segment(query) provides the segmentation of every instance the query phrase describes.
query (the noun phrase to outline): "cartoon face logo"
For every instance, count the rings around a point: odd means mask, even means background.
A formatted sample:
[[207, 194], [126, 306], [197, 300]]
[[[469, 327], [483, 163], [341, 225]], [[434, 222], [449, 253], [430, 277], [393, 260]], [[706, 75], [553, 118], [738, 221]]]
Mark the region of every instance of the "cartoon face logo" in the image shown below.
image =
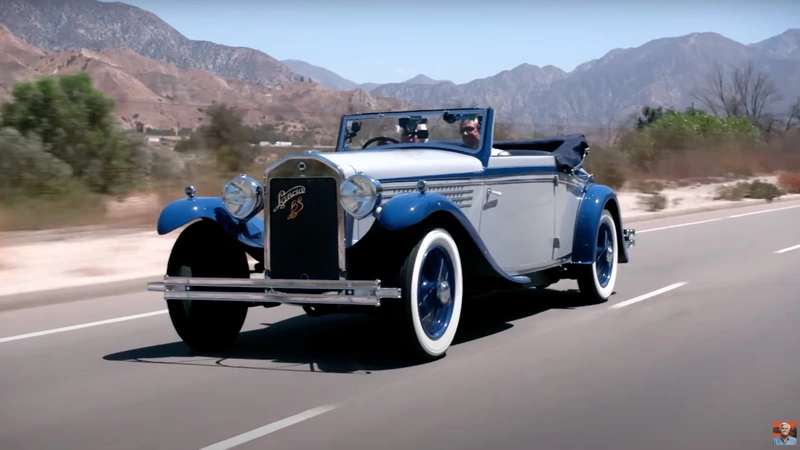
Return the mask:
[[302, 197], [297, 198], [292, 200], [290, 206], [290, 211], [286, 219], [289, 220], [296, 218], [298, 214], [304, 207]]

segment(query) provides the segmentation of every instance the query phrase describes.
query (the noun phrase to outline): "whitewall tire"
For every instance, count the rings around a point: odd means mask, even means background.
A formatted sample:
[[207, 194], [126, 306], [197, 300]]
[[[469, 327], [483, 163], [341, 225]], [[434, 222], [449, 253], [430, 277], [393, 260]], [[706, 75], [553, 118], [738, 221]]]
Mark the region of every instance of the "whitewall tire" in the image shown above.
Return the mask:
[[462, 311], [464, 277], [459, 250], [453, 238], [445, 230], [437, 228], [427, 232], [414, 248], [406, 260], [401, 273], [403, 298], [402, 298], [406, 332], [410, 349], [415, 354], [425, 360], [433, 360], [444, 355], [452, 343], [456, 334]]
[[613, 294], [619, 265], [619, 244], [616, 226], [612, 216], [608, 210], [604, 210], [601, 215], [595, 237], [596, 249], [591, 266], [585, 266], [585, 270], [581, 270], [578, 280], [579, 287], [582, 294], [592, 301], [601, 302], [606, 300]]

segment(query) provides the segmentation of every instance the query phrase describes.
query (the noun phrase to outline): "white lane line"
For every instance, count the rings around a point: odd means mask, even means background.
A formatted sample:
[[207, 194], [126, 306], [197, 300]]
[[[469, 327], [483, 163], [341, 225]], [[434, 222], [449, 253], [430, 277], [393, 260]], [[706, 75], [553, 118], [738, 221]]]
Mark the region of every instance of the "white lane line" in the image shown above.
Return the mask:
[[335, 409], [337, 405], [324, 405], [300, 413], [242, 434], [212, 445], [203, 448], [200, 450], [226, 450], [290, 426], [309, 419]]
[[164, 310], [156, 311], [140, 314], [93, 322], [42, 331], [24, 334], [10, 337], [0, 338], [0, 343], [2, 343], [29, 338], [47, 335], [62, 332], [70, 331], [97, 326], [102, 325], [149, 317], [164, 314], [168, 312], [168, 310]]
[[687, 223], [673, 225], [643, 230], [637, 230], [636, 234], [682, 227], [718, 221], [728, 219], [750, 216], [751, 215], [766, 213], [791, 209], [800, 208], [800, 204], [792, 206], [777, 208], [746, 213], [711, 219]]
[[620, 303], [615, 304], [609, 307], [609, 309], [616, 309], [636, 303], [642, 301], [678, 288], [687, 284], [689, 282], [679, 282], [651, 292]]
[[657, 228], [642, 230], [641, 231], [637, 230], [636, 233], [637, 234], [649, 232], [675, 228], [693, 225], [723, 220], [725, 218], [717, 218], [711, 219], [701, 221], [686, 223], [667, 226]]
[[742, 217], [759, 214], [770, 212], [785, 210], [796, 208], [800, 207], [800, 205], [793, 205], [795, 206], [790, 206], [786, 207], [757, 211], [753, 212], [734, 215], [729, 216], [729, 218], [735, 218]]
[[788, 252], [794, 250], [800, 249], [800, 245], [796, 245], [791, 247], [790, 247], [775, 251], [774, 254], [779, 254]]

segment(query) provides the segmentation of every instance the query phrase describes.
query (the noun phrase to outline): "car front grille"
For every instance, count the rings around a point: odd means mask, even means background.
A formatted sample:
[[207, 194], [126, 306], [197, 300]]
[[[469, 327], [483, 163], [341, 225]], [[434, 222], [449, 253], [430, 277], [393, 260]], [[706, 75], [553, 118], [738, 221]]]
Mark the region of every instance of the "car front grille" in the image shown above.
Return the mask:
[[338, 187], [336, 178], [330, 177], [321, 177], [293, 178], [273, 178], [269, 180], [269, 197], [265, 216], [269, 223], [269, 237], [266, 250], [269, 254], [269, 277], [275, 279], [338, 280], [340, 275], [339, 268], [339, 224], [337, 191]]

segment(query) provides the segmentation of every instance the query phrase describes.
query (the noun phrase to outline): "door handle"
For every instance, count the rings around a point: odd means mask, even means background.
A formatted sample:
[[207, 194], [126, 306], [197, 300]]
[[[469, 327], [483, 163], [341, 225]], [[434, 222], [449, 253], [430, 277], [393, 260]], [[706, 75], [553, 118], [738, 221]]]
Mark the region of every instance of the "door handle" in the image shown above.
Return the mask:
[[495, 191], [490, 188], [488, 188], [486, 192], [486, 200], [487, 202], [492, 194], [499, 196], [500, 196], [503, 194], [499, 191]]

